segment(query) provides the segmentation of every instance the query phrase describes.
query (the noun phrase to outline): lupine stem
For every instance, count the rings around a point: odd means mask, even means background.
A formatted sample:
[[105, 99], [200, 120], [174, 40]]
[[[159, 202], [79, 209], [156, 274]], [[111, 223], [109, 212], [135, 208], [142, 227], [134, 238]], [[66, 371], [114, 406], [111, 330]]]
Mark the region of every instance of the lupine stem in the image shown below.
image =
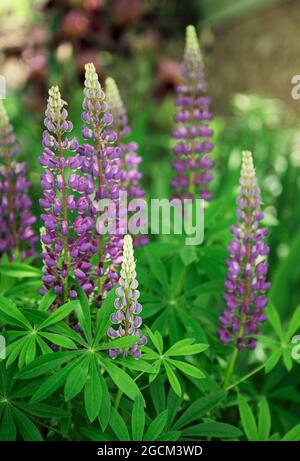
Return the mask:
[[234, 369], [238, 354], [238, 349], [236, 348], [234, 348], [234, 350], [228, 363], [228, 365], [227, 367], [224, 381], [223, 386], [224, 389], [227, 389], [227, 387]]
[[245, 375], [240, 379], [231, 385], [227, 387], [228, 386], [224, 387], [226, 391], [228, 391], [234, 388], [239, 384], [242, 382], [246, 381], [249, 378], [260, 371], [265, 367], [265, 364], [262, 364], [247, 374]]

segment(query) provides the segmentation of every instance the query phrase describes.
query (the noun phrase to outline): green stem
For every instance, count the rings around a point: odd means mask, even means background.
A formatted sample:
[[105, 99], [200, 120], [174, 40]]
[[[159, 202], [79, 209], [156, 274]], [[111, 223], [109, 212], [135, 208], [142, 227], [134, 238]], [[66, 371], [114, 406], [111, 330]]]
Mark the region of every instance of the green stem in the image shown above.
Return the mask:
[[233, 352], [230, 360], [228, 364], [226, 372], [224, 381], [223, 386], [224, 389], [227, 389], [228, 384], [230, 380], [236, 361], [238, 353], [238, 349], [236, 347]]
[[265, 364], [262, 364], [244, 376], [233, 384], [225, 388], [227, 391], [232, 389], [236, 387], [237, 385], [246, 380], [261, 370], [265, 367]]

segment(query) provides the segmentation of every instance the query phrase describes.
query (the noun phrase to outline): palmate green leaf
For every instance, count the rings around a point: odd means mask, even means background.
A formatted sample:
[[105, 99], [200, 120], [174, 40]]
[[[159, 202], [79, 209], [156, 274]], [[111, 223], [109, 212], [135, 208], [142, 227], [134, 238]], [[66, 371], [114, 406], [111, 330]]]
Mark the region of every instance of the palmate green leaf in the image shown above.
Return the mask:
[[134, 336], [126, 336], [119, 338], [115, 339], [108, 343], [101, 344], [101, 345], [97, 347], [97, 350], [105, 350], [117, 348], [121, 348], [121, 349], [129, 347], [137, 343], [140, 339], [140, 337]]
[[169, 431], [171, 432], [167, 432], [157, 437], [159, 438], [155, 439], [158, 441], [169, 441], [173, 442], [178, 440], [180, 438], [181, 434], [181, 432], [179, 431]]
[[120, 365], [125, 368], [128, 368], [135, 371], [143, 372], [152, 374], [156, 373], [156, 372], [153, 367], [149, 363], [142, 359], [137, 360], [131, 357], [125, 357], [127, 358], [123, 358], [115, 359], [114, 362]]
[[134, 401], [137, 395], [141, 395], [140, 391], [138, 387], [131, 377], [123, 370], [117, 367], [110, 359], [102, 358], [101, 360], [104, 367], [107, 372], [117, 387], [132, 400]]
[[274, 351], [267, 360], [266, 362], [265, 369], [265, 373], [267, 374], [276, 366], [280, 359], [282, 355], [282, 349], [280, 349]]
[[143, 440], [143, 436], [145, 424], [145, 418], [144, 403], [143, 398], [139, 395], [137, 395], [135, 399], [132, 411], [131, 425], [132, 429], [132, 440], [137, 441], [139, 441]]
[[98, 345], [100, 340], [104, 337], [107, 337], [107, 330], [110, 325], [110, 315], [115, 309], [114, 305], [115, 295], [116, 288], [113, 288], [108, 294], [106, 298], [105, 298], [103, 302], [100, 310], [98, 310], [97, 317], [96, 328], [96, 332], [95, 339], [93, 344]]
[[75, 349], [77, 348], [75, 343], [69, 338], [53, 333], [43, 332], [41, 332], [40, 335], [41, 336], [51, 342], [59, 346], [64, 347], [68, 349]]
[[206, 423], [201, 423], [194, 426], [186, 427], [188, 428], [183, 429], [182, 434], [183, 436], [192, 437], [205, 437], [214, 438], [229, 439], [227, 438], [234, 439], [239, 437], [243, 434], [238, 428], [230, 424], [218, 422], [204, 422]]
[[82, 353], [79, 351], [71, 351], [69, 352], [61, 352], [51, 353], [41, 356], [37, 358], [24, 369], [17, 373], [17, 379], [30, 379], [38, 377], [43, 375], [51, 371], [57, 367], [69, 361]]
[[205, 350], [209, 347], [208, 344], [191, 344], [195, 341], [191, 339], [189, 344], [187, 340], [182, 340], [173, 345], [170, 349], [166, 351], [164, 355], [167, 357], [172, 356], [194, 355], [204, 351]]
[[42, 403], [34, 404], [30, 404], [23, 402], [14, 402], [14, 405], [24, 412], [25, 412], [31, 415], [44, 418], [65, 418], [69, 416], [69, 412], [61, 408], [46, 404]]
[[162, 290], [167, 294], [170, 292], [170, 288], [169, 284], [168, 275], [164, 265], [157, 254], [154, 258], [154, 255], [150, 246], [147, 246], [144, 250], [144, 252], [145, 256], [150, 268], [151, 272], [155, 278], [161, 286]]
[[282, 441], [300, 441], [300, 424], [299, 424], [294, 427], [287, 433], [285, 435], [281, 440]]
[[261, 441], [267, 441], [269, 438], [270, 433], [271, 429], [271, 417], [269, 405], [266, 399], [264, 397], [259, 403], [258, 429], [259, 439]]
[[31, 335], [29, 338], [27, 346], [26, 354], [25, 359], [25, 364], [27, 365], [34, 360], [34, 359], [36, 355], [36, 339], [35, 337]]
[[31, 280], [22, 283], [18, 283], [16, 286], [10, 287], [6, 290], [5, 289], [4, 295], [7, 297], [13, 297], [20, 294], [28, 291], [32, 292], [34, 290], [38, 291], [42, 286], [43, 284], [41, 280]]
[[41, 299], [40, 303], [39, 304], [39, 310], [43, 311], [47, 311], [51, 306], [55, 300], [57, 296], [52, 289], [46, 292], [46, 293]]
[[245, 397], [241, 395], [238, 395], [238, 404], [241, 421], [243, 429], [249, 441], [257, 441], [259, 440], [258, 431], [254, 415]]
[[31, 325], [30, 324], [24, 315], [12, 301], [8, 299], [1, 295], [0, 296], [0, 311], [7, 315], [9, 317], [18, 322], [14, 323], [19, 326], [25, 327], [27, 329], [31, 329]]
[[9, 405], [5, 405], [3, 410], [2, 413], [2, 417], [0, 421], [0, 441], [15, 441], [17, 432], [16, 426], [12, 415], [12, 411], [10, 406]]
[[39, 431], [35, 425], [25, 414], [20, 411], [15, 407], [13, 407], [12, 410], [15, 422], [18, 430], [25, 441], [42, 441], [43, 439]]
[[220, 405], [226, 396], [226, 391], [217, 391], [219, 392], [214, 392], [205, 396], [200, 398], [191, 404], [186, 410], [173, 425], [173, 429], [179, 429], [204, 416], [210, 411], [217, 406]]
[[186, 245], [180, 248], [179, 254], [181, 259], [184, 264], [185, 267], [189, 266], [189, 265], [198, 260], [198, 254], [196, 250], [195, 246], [188, 246]]
[[293, 366], [293, 361], [291, 356], [291, 352], [290, 348], [284, 348], [282, 358], [283, 356], [283, 362], [288, 372], [291, 371], [291, 370]]
[[63, 385], [67, 378], [67, 377], [72, 370], [76, 364], [76, 360], [75, 360], [57, 371], [52, 375], [48, 378], [44, 380], [32, 397], [31, 402], [38, 402], [45, 399], [52, 394]]
[[88, 300], [85, 293], [81, 287], [77, 284], [76, 285], [76, 291], [77, 291], [80, 303], [77, 303], [75, 307], [75, 311], [80, 325], [89, 343], [93, 342], [92, 341], [92, 330], [91, 321], [90, 308]]
[[158, 375], [152, 383], [151, 381], [150, 388], [150, 393], [151, 397], [156, 413], [159, 414], [166, 408], [166, 397], [164, 384], [162, 379], [160, 375]]
[[79, 358], [75, 359], [75, 363], [72, 370], [68, 375], [65, 383], [64, 392], [64, 396], [66, 402], [72, 399], [77, 395], [78, 395], [85, 385], [87, 381], [90, 361], [90, 357], [84, 356]]
[[145, 326], [147, 333], [152, 342], [155, 347], [159, 352], [161, 355], [163, 352], [163, 340], [161, 334], [157, 331], [154, 333], [151, 331], [149, 327]]
[[78, 305], [78, 301], [70, 301], [60, 307], [50, 314], [48, 318], [41, 323], [38, 328], [43, 329], [52, 325], [59, 322], [69, 315], [73, 310], [75, 310]]
[[111, 398], [106, 382], [101, 373], [99, 375], [102, 391], [102, 404], [101, 404], [99, 413], [98, 418], [101, 428], [103, 432], [105, 431], [109, 423], [111, 412]]
[[115, 408], [112, 408], [110, 420], [110, 425], [113, 431], [116, 435], [119, 441], [130, 441], [130, 436], [128, 430], [124, 421]]
[[180, 371], [189, 376], [200, 379], [205, 377], [204, 373], [199, 369], [192, 365], [185, 362], [180, 361], [172, 359], [167, 359], [171, 364], [180, 370]]
[[288, 344], [292, 338], [292, 337], [297, 331], [300, 327], [300, 306], [298, 306], [293, 315], [289, 323], [288, 330], [285, 336], [285, 340]]
[[153, 316], [159, 312], [164, 308], [166, 307], [166, 305], [163, 300], [158, 301], [160, 302], [154, 303], [143, 303], [143, 319], [145, 319], [149, 318]]
[[187, 298], [201, 295], [206, 294], [214, 294], [219, 291], [220, 291], [220, 282], [218, 281], [210, 281], [195, 287], [188, 291], [184, 292], [183, 296]]
[[80, 429], [80, 433], [85, 437], [86, 437], [91, 440], [96, 441], [103, 441], [107, 442], [116, 440], [117, 439], [109, 434], [103, 433], [102, 433], [97, 429], [93, 427], [89, 426], [91, 427], [83, 427]]
[[156, 441], [165, 428], [167, 423], [168, 417], [168, 410], [165, 410], [157, 416], [150, 424], [146, 432], [145, 433], [143, 440], [146, 441]]
[[66, 324], [66, 322], [61, 322], [58, 324], [56, 324], [50, 327], [49, 330], [54, 333], [64, 337], [70, 338], [75, 343], [79, 344], [85, 347], [86, 349], [87, 344], [85, 340], [82, 338], [81, 334], [75, 331]]
[[25, 332], [22, 338], [19, 339], [8, 345], [6, 349], [7, 358], [6, 362], [6, 366], [8, 367], [16, 360], [25, 344], [27, 340], [27, 336]]
[[169, 365], [167, 361], [164, 361], [164, 365], [166, 372], [167, 376], [171, 386], [176, 394], [180, 397], [182, 393], [181, 386], [177, 377], [171, 366]]
[[7, 276], [15, 278], [26, 278], [31, 277], [40, 278], [42, 275], [42, 271], [39, 269], [23, 263], [14, 262], [12, 263], [7, 263], [9, 264], [1, 263], [0, 265], [0, 269], [1, 273]]
[[276, 309], [273, 304], [269, 304], [266, 308], [266, 314], [268, 318], [268, 320], [271, 324], [274, 330], [278, 337], [282, 340], [283, 338], [283, 331], [280, 318], [278, 313]]
[[[88, 417], [91, 422], [95, 420], [99, 413], [102, 401], [103, 395], [102, 387], [102, 383], [99, 376], [99, 371], [95, 356], [90, 362], [87, 380], [84, 389], [84, 397], [85, 407]], [[73, 370], [76, 371], [76, 368]]]
[[167, 398], [167, 405], [168, 413], [167, 426], [168, 430], [172, 425], [177, 414], [181, 407], [182, 401], [182, 399], [174, 392], [172, 388], [170, 388]]

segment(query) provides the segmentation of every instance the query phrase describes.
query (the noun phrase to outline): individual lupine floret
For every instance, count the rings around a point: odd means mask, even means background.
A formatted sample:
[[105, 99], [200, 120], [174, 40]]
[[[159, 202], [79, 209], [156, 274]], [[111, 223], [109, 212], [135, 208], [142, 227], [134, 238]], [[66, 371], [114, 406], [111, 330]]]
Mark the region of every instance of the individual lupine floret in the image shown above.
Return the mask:
[[[141, 186], [142, 173], [139, 170], [139, 166], [142, 160], [141, 156], [138, 155], [138, 144], [132, 141], [126, 143], [125, 138], [132, 132], [128, 122], [127, 112], [121, 97], [115, 80], [109, 77], [105, 81], [106, 98], [113, 117], [113, 126], [116, 131], [118, 138], [118, 144], [121, 150], [120, 162], [122, 173], [122, 181], [124, 189], [128, 192], [128, 200], [138, 198], [142, 198], [145, 196], [145, 192]], [[142, 246], [148, 243], [148, 239], [146, 235], [135, 235], [133, 238], [133, 243], [134, 247]], [[145, 223], [139, 221], [139, 228], [142, 228]]]
[[126, 235], [124, 238], [123, 259], [118, 288], [116, 290], [116, 295], [115, 306], [116, 310], [110, 317], [112, 323], [118, 328], [110, 327], [107, 333], [111, 340], [121, 337], [128, 336], [135, 336], [140, 339], [131, 347], [123, 350], [117, 349], [109, 349], [110, 358], [116, 358], [120, 353], [124, 356], [130, 354], [137, 359], [141, 357], [141, 351], [140, 347], [147, 343], [147, 338], [142, 333], [141, 327], [142, 323], [142, 319], [140, 315], [142, 310], [142, 306], [138, 301], [140, 294], [138, 290], [138, 283], [136, 279], [136, 266], [134, 258], [132, 239], [130, 235]]
[[[94, 224], [94, 219], [90, 212], [92, 202], [91, 197], [94, 193], [94, 185], [91, 176], [85, 173], [83, 160], [77, 152], [78, 143], [75, 137], [69, 140], [67, 136], [72, 130], [72, 124], [68, 119], [68, 113], [65, 107], [67, 103], [62, 100], [58, 87], [50, 88], [45, 120], [44, 122], [46, 129], [43, 134], [43, 152], [39, 159], [40, 164], [46, 170], [41, 176], [43, 196], [39, 203], [44, 210], [41, 217], [44, 227], [41, 233], [41, 239], [43, 246], [42, 256], [44, 263], [43, 283], [45, 287], [42, 293], [52, 288], [65, 301], [69, 298], [74, 299], [77, 295], [74, 285], [69, 286], [68, 277], [73, 274], [87, 295], [92, 294], [94, 287], [90, 275], [92, 254], [96, 252], [97, 247], [92, 239]], [[69, 151], [74, 152], [73, 156], [68, 157]]]
[[203, 62], [195, 28], [189, 25], [186, 30], [186, 42], [182, 70], [183, 83], [177, 86], [177, 96], [176, 100], [177, 112], [175, 116], [175, 120], [177, 127], [173, 133], [173, 137], [176, 141], [173, 151], [176, 158], [172, 165], [177, 175], [173, 178], [171, 185], [174, 189], [174, 196], [181, 198], [191, 198], [199, 196], [206, 200], [211, 200], [211, 195], [208, 186], [212, 179], [212, 175], [210, 171], [214, 164], [209, 155], [213, 148], [213, 145], [210, 139], [214, 131], [209, 127], [209, 121], [213, 118], [209, 108], [212, 100], [206, 96], [207, 86], [205, 79]]
[[29, 188], [31, 184], [27, 179], [27, 166], [25, 162], [20, 163], [16, 160], [16, 156], [19, 150], [14, 133], [2, 101], [0, 99], [0, 256], [6, 253], [11, 260], [19, 255], [24, 259], [35, 254], [35, 245], [38, 239], [31, 226], [35, 223], [35, 218], [31, 211], [32, 203], [28, 193]]
[[[103, 199], [110, 199], [118, 208], [120, 193], [122, 189], [122, 175], [120, 161], [120, 157], [121, 149], [116, 145], [117, 135], [113, 128], [113, 117], [108, 109], [108, 105], [105, 99], [105, 94], [101, 87], [94, 65], [90, 63], [85, 65], [85, 82], [83, 108], [82, 118], [84, 122], [82, 133], [83, 137], [89, 142], [79, 148], [80, 154], [84, 157], [91, 154], [91, 159], [85, 161], [90, 163], [90, 170], [93, 178], [95, 190], [95, 204]], [[123, 234], [116, 221], [115, 229], [111, 230], [107, 238], [99, 232], [99, 227], [96, 225], [97, 233], [94, 235], [98, 242], [98, 264], [95, 270], [95, 277], [97, 289], [96, 299], [99, 306], [107, 291], [111, 289], [118, 279], [116, 268], [121, 264], [122, 258]], [[94, 212], [97, 219], [97, 205]]]
[[245, 151], [243, 155], [240, 183], [240, 193], [237, 200], [237, 211], [238, 223], [230, 229], [234, 237], [229, 246], [229, 252], [230, 258], [227, 262], [228, 270], [224, 298], [226, 305], [224, 312], [220, 319], [221, 326], [217, 332], [224, 345], [235, 339], [237, 348], [245, 346], [253, 350], [256, 346], [256, 341], [252, 336], [259, 333], [259, 325], [267, 319], [264, 309], [268, 302], [265, 294], [271, 285], [266, 279], [268, 267], [266, 259], [269, 252], [269, 248], [264, 240], [269, 230], [265, 227], [260, 227], [260, 222], [264, 216], [260, 209], [261, 205], [260, 190], [258, 186], [251, 152]]

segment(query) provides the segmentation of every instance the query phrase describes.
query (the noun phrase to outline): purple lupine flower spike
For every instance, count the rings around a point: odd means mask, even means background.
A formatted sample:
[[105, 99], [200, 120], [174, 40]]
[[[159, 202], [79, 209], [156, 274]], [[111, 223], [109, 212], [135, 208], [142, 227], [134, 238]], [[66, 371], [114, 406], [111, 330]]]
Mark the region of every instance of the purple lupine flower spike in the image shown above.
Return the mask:
[[118, 337], [129, 336], [135, 336], [141, 339], [127, 350], [113, 349], [109, 350], [110, 358], [116, 358], [120, 353], [124, 356], [130, 354], [137, 359], [141, 357], [141, 351], [140, 347], [147, 343], [147, 339], [142, 333], [141, 327], [142, 323], [141, 313], [142, 307], [138, 300], [140, 294], [137, 289], [138, 285], [136, 278], [136, 266], [134, 258], [132, 239], [130, 235], [126, 235], [124, 238], [123, 259], [118, 288], [116, 289], [115, 312], [110, 316], [111, 321], [114, 326], [109, 328], [107, 332], [112, 341]]
[[[139, 166], [142, 160], [141, 156], [138, 155], [138, 145], [134, 142], [129, 142], [127, 143], [123, 140], [130, 134], [131, 130], [128, 123], [127, 112], [121, 97], [115, 80], [110, 77], [106, 79], [105, 85], [106, 99], [113, 117], [113, 126], [118, 136], [118, 144], [121, 150], [120, 162], [122, 171], [122, 183], [124, 188], [128, 194], [128, 200], [139, 198], [144, 198], [145, 192], [141, 186], [142, 173], [139, 170]], [[148, 239], [146, 235], [135, 235], [133, 238], [133, 246], [136, 247], [144, 245], [148, 243]], [[143, 228], [145, 223], [139, 221], [139, 228]]]
[[252, 336], [259, 333], [259, 325], [267, 319], [264, 309], [268, 302], [265, 294], [269, 288], [270, 284], [266, 279], [268, 265], [266, 259], [270, 249], [264, 240], [269, 230], [265, 227], [260, 227], [260, 222], [264, 216], [260, 209], [261, 203], [260, 190], [256, 182], [256, 176], [251, 152], [245, 151], [243, 157], [240, 181], [240, 193], [237, 200], [237, 211], [238, 223], [230, 229], [234, 237], [229, 246], [229, 252], [230, 258], [227, 262], [228, 270], [225, 288], [224, 300], [227, 304], [223, 314], [220, 318], [221, 325], [218, 331], [219, 338], [225, 345], [235, 339], [237, 348], [247, 347], [253, 350], [256, 346], [256, 341]]
[[[121, 189], [120, 148], [115, 145], [117, 140], [117, 135], [113, 128], [113, 118], [111, 114], [108, 110], [108, 105], [105, 99], [105, 94], [101, 87], [94, 65], [91, 63], [85, 65], [85, 82], [83, 108], [82, 118], [84, 122], [82, 133], [83, 137], [89, 142], [78, 148], [86, 163], [90, 162], [92, 178], [95, 190], [95, 203], [102, 199], [109, 199], [113, 201], [117, 207], [119, 203], [119, 194]], [[116, 222], [116, 226], [110, 233], [107, 239], [100, 232], [100, 226], [96, 226], [95, 242], [92, 243], [98, 247], [98, 265], [95, 269], [95, 284], [97, 289], [96, 298], [97, 304], [100, 306], [105, 293], [111, 289], [118, 279], [116, 268], [122, 263], [122, 257], [123, 235], [118, 226], [118, 222]], [[93, 212], [96, 220], [97, 216], [97, 207], [95, 206]]]
[[28, 190], [31, 184], [26, 178], [27, 170], [27, 166], [25, 162], [21, 163], [17, 161], [15, 157], [19, 150], [14, 133], [2, 101], [0, 99], [0, 257], [5, 252], [12, 261], [19, 253], [23, 260], [35, 254], [35, 245], [38, 239], [31, 226], [35, 223], [35, 218], [31, 212], [32, 203], [28, 194]]
[[[43, 197], [40, 201], [40, 205], [45, 211], [40, 215], [44, 226], [41, 233], [41, 240], [43, 247], [42, 255], [44, 263], [43, 277], [44, 287], [43, 293], [51, 288], [64, 301], [77, 296], [75, 287], [68, 285], [68, 277], [72, 270], [75, 277], [86, 293], [89, 294], [94, 290], [89, 275], [91, 267], [90, 261], [92, 253], [91, 237], [93, 229], [93, 219], [88, 212], [91, 202], [90, 195], [95, 191], [90, 186], [91, 178], [85, 173], [81, 156], [77, 153], [78, 143], [76, 138], [69, 139], [66, 135], [72, 131], [72, 124], [68, 119], [68, 113], [65, 107], [67, 103], [62, 100], [58, 86], [50, 88], [48, 101], [44, 123], [46, 128], [43, 134], [43, 153], [38, 159], [45, 171], [41, 176], [41, 183], [43, 191]], [[67, 157], [66, 152], [73, 152], [73, 156]]]
[[183, 83], [177, 86], [177, 98], [176, 100], [177, 112], [175, 116], [175, 120], [177, 127], [173, 133], [173, 137], [176, 141], [173, 151], [175, 156], [175, 160], [172, 165], [176, 173], [171, 183], [174, 190], [174, 196], [180, 198], [192, 198], [199, 195], [205, 200], [211, 200], [211, 194], [208, 187], [212, 179], [212, 175], [210, 171], [214, 164], [209, 155], [213, 148], [213, 145], [210, 140], [213, 132], [209, 125], [212, 115], [209, 109], [211, 102], [210, 98], [206, 96], [207, 85], [205, 80], [203, 63], [195, 28], [189, 25], [186, 30], [186, 42], [182, 70]]

